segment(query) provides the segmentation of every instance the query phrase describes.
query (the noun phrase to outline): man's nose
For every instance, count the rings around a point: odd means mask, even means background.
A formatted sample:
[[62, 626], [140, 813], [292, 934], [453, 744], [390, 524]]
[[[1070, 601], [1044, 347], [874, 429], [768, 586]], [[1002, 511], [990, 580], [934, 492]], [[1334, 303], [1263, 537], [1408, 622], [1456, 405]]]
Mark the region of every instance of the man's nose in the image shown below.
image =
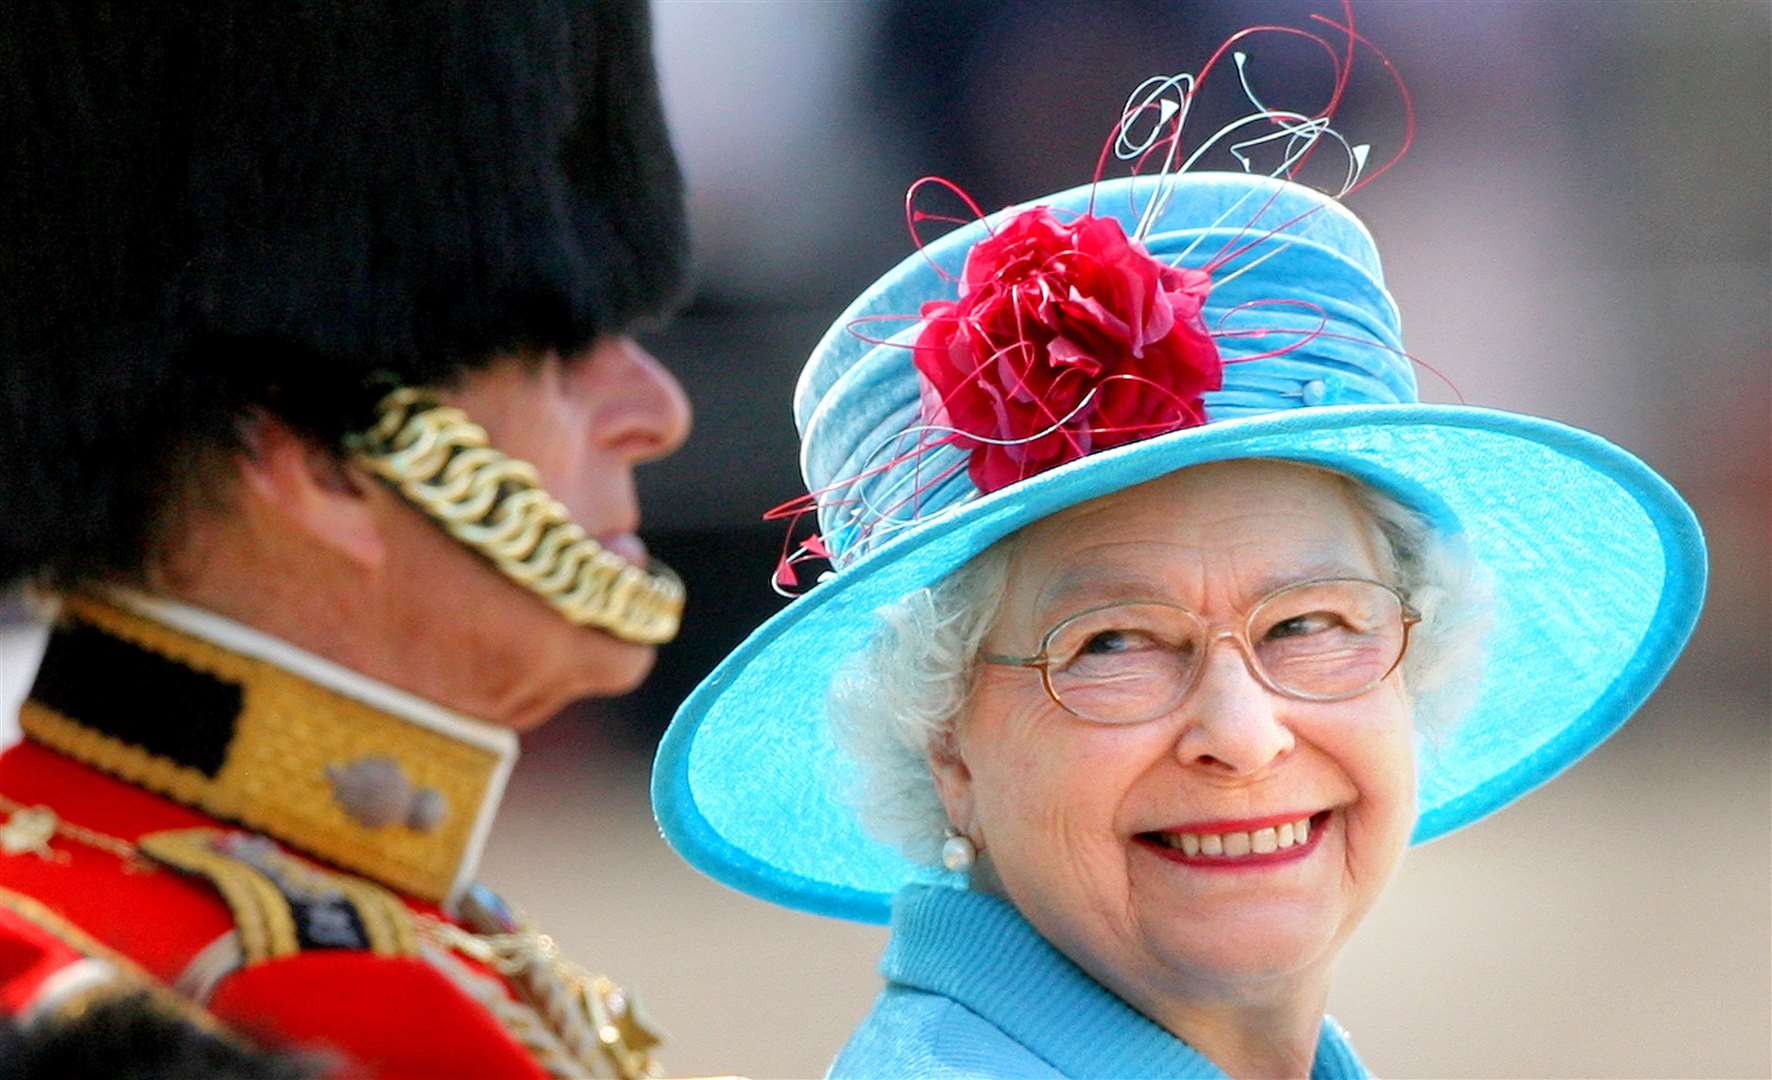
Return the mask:
[[1257, 680], [1239, 646], [1226, 639], [1207, 651], [1197, 685], [1182, 705], [1185, 724], [1177, 739], [1176, 754], [1184, 764], [1202, 767], [1227, 776], [1257, 776], [1290, 752], [1295, 745], [1295, 737], [1280, 715], [1281, 700]]
[[598, 437], [636, 464], [663, 458], [680, 447], [689, 435], [692, 422], [692, 408], [680, 383], [664, 365], [632, 338], [618, 336], [599, 345], [614, 399], [620, 406], [610, 412], [607, 423], [599, 425]]

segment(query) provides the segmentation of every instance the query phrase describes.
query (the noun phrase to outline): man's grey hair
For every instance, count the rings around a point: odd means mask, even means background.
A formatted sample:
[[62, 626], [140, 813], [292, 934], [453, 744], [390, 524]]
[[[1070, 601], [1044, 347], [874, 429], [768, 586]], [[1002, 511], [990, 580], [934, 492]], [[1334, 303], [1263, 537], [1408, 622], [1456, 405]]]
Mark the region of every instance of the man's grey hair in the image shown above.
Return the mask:
[[[994, 545], [932, 587], [920, 589], [877, 613], [882, 625], [868, 646], [849, 660], [833, 682], [828, 711], [838, 743], [859, 766], [851, 800], [867, 830], [919, 862], [936, 865], [948, 820], [927, 761], [930, 747], [946, 741], [968, 701], [977, 653], [1002, 604], [1014, 537]], [[1445, 537], [1420, 513], [1360, 482], [1348, 479], [1349, 491], [1381, 537], [1380, 552], [1390, 560], [1391, 581], [1421, 614], [1402, 664], [1404, 684], [1413, 703], [1415, 728], [1431, 746], [1457, 724], [1475, 698], [1491, 611], [1491, 593], [1481, 568], [1458, 538]]]

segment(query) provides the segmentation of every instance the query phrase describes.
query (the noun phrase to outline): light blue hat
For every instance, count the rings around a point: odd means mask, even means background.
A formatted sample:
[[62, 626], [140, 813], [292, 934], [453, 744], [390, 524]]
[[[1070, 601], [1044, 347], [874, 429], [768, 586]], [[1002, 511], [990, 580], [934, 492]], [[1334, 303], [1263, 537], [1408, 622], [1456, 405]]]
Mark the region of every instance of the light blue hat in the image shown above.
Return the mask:
[[[794, 403], [808, 490], [822, 492], [821, 527], [837, 571], [755, 631], [686, 699], [661, 743], [653, 777], [653, 802], [666, 839], [693, 865], [730, 886], [782, 905], [845, 918], [886, 922], [890, 897], [907, 882], [934, 874], [870, 835], [844, 800], [855, 769], [834, 744], [825, 709], [830, 680], [876, 631], [878, 609], [940, 579], [1013, 531], [1064, 508], [1206, 461], [1262, 457], [1314, 464], [1356, 477], [1426, 514], [1444, 534], [1458, 533], [1494, 582], [1495, 608], [1487, 663], [1472, 710], [1422, 764], [1415, 843], [1442, 835], [1487, 815], [1555, 776], [1611, 734], [1657, 686], [1690, 634], [1702, 603], [1707, 566], [1699, 524], [1675, 490], [1635, 457], [1597, 436], [1540, 418], [1472, 407], [1421, 404], [1371, 236], [1352, 214], [1316, 190], [1246, 174], [1182, 174], [1144, 243], [1161, 262], [1200, 267], [1220, 251], [1249, 247], [1215, 270], [1203, 317], [1209, 327], [1274, 297], [1311, 305], [1262, 315], [1273, 335], [1221, 337], [1223, 388], [1205, 395], [1207, 423], [1099, 452], [981, 496], [962, 466], [967, 451], [942, 445], [902, 468], [875, 470], [899, 435], [924, 423], [909, 329], [889, 343], [870, 343], [850, 332], [860, 319], [918, 311], [925, 301], [951, 298], [968, 250], [987, 233], [984, 221], [957, 229], [905, 260], [868, 290], [832, 325], [805, 368]], [[1156, 180], [1135, 178], [1074, 189], [1041, 201], [1063, 216], [1087, 211], [1119, 219], [1130, 235]], [[913, 471], [944, 480], [920, 494], [906, 520], [855, 518], [853, 508], [898, 505]], [[1312, 327], [1324, 331], [1278, 356], [1276, 341], [1300, 341]]]

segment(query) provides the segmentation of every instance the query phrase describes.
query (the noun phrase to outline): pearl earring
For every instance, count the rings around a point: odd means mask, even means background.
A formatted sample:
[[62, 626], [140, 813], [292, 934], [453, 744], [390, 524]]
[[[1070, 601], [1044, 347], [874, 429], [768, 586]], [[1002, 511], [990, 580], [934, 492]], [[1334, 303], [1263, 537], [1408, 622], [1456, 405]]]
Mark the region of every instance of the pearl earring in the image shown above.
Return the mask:
[[947, 870], [959, 873], [965, 872], [971, 868], [977, 856], [977, 848], [972, 840], [952, 825], [946, 828], [946, 838], [942, 847], [942, 863]]

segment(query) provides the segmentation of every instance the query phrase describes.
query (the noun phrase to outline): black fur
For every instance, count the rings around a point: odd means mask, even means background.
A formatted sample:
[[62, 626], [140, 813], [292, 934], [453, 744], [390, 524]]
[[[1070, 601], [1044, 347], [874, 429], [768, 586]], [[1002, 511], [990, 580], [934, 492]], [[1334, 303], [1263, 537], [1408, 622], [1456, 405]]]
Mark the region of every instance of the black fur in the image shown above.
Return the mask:
[[99, 1004], [74, 1019], [44, 1022], [24, 1029], [0, 1017], [0, 1080], [277, 1080], [317, 1080], [330, 1075], [349, 1075], [348, 1070], [335, 1070], [339, 1062], [316, 1056], [260, 1051], [200, 1030], [136, 996]]
[[379, 375], [409, 385], [441, 385], [501, 354], [577, 351], [599, 335], [625, 331], [671, 308], [682, 290], [687, 260], [680, 176], [662, 123], [644, 0], [311, 0], [121, 3], [10, 0], [0, 18], [0, 492], [0, 583], [30, 575], [57, 585], [140, 572], [168, 506], [190, 486], [213, 485], [218, 454], [237, 450], [240, 418], [266, 408], [329, 447], [364, 422]]

